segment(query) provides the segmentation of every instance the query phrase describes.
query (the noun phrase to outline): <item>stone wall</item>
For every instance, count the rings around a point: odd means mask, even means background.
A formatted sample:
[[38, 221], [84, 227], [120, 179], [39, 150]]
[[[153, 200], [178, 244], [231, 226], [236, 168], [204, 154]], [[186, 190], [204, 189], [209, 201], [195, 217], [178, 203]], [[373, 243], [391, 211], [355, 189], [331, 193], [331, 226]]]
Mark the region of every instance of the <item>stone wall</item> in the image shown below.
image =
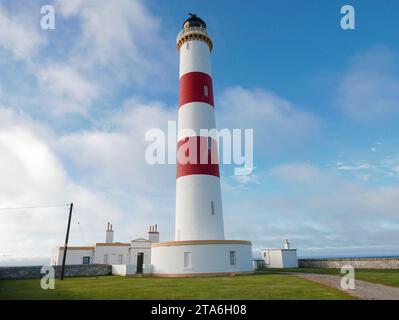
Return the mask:
[[[75, 277], [98, 276], [108, 275], [112, 274], [112, 265], [94, 264], [88, 265], [65, 265], [64, 276], [67, 277]], [[41, 270], [42, 266], [22, 266], [20, 267], [0, 267], [0, 279], [38, 279], [43, 277], [45, 273], [41, 274]], [[55, 277], [59, 279], [61, 271], [61, 266], [54, 266], [55, 272]]]
[[349, 265], [353, 266], [354, 268], [377, 269], [399, 269], [399, 257], [394, 257], [390, 258], [342, 258], [320, 259], [298, 259], [300, 269], [301, 268], [341, 268], [342, 266]]

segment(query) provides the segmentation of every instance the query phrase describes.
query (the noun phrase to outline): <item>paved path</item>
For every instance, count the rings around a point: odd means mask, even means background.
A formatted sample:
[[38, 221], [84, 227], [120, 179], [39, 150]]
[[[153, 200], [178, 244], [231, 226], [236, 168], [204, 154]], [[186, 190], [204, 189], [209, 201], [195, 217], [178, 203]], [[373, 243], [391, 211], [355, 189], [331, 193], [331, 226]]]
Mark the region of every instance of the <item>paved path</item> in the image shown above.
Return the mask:
[[339, 276], [322, 274], [306, 273], [294, 272], [289, 274], [296, 276], [309, 280], [314, 281], [338, 289], [356, 297], [365, 300], [399, 300], [399, 288], [396, 288], [379, 284], [358, 280], [355, 281], [355, 290], [343, 290], [340, 285], [341, 277]]

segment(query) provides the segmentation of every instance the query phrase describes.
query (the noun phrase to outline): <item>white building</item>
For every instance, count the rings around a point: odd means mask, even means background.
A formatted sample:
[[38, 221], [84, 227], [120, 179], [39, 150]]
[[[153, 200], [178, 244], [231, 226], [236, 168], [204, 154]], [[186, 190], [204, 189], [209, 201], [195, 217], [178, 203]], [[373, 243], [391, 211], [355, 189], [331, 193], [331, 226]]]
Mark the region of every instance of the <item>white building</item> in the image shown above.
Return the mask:
[[261, 256], [263, 261], [266, 268], [298, 268], [297, 249], [291, 249], [288, 240], [285, 240], [284, 249], [278, 248], [271, 248], [261, 249]]
[[[150, 226], [149, 232], [149, 239], [139, 238], [126, 243], [118, 242], [113, 242], [113, 236], [114, 232], [111, 224], [108, 223], [108, 226], [106, 232], [106, 242], [102, 243], [97, 243], [92, 246], [68, 246], [66, 258], [66, 264], [70, 265], [77, 264], [98, 264], [121, 265], [128, 265], [130, 270], [135, 271], [132, 273], [143, 273], [143, 271], [151, 272], [151, 244], [159, 241], [159, 233], [156, 225], [154, 226]], [[64, 247], [61, 246], [54, 249], [51, 259], [51, 265], [61, 265], [62, 263], [64, 251]]]

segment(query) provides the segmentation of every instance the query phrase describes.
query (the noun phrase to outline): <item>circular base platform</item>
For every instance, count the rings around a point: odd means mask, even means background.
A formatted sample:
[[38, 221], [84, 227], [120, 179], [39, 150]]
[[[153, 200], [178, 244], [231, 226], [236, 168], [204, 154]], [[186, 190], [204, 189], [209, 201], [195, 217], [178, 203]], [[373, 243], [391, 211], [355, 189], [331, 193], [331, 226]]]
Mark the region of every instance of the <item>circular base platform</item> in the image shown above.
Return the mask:
[[191, 241], [179, 241], [152, 243], [151, 253], [152, 275], [166, 277], [183, 277], [212, 276], [247, 273], [253, 273], [252, 254], [252, 245], [250, 241], [234, 240], [195, 240]]

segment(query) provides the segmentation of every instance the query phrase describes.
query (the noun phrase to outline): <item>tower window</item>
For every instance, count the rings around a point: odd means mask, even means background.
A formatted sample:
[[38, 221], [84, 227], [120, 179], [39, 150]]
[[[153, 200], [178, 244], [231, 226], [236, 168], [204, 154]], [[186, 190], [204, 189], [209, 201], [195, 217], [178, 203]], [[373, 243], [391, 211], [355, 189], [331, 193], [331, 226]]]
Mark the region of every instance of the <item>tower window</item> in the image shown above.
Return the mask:
[[236, 265], [236, 252], [234, 251], [230, 251], [230, 265], [232, 266]]
[[208, 86], [206, 85], [204, 85], [204, 96], [207, 97], [208, 97], [209, 94], [208, 90]]
[[186, 45], [186, 50], [189, 50], [190, 49], [189, 42], [187, 42]]
[[215, 202], [211, 201], [211, 214], [214, 215], [215, 213], [214, 207], [214, 203]]

